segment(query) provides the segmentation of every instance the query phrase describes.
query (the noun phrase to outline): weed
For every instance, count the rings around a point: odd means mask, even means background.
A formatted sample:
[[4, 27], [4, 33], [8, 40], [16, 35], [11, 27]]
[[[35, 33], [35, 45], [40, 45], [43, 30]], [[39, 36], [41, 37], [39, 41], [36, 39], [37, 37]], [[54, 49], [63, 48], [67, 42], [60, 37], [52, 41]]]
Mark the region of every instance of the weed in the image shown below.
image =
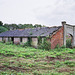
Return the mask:
[[73, 61], [67, 61], [69, 60], [66, 61], [63, 63], [70, 67], [75, 67], [75, 62]]
[[55, 66], [55, 67], [59, 67], [62, 66], [62, 62], [61, 64], [60, 61], [56, 61]]
[[[35, 75], [33, 74], [38, 75], [52, 75], [50, 74], [56, 75], [60, 75], [75, 74], [74, 70], [75, 64], [75, 60], [74, 62], [75, 56], [75, 49], [64, 48], [60, 48], [47, 51], [45, 50], [47, 49], [36, 49], [28, 46], [26, 47], [21, 47], [19, 44], [18, 46], [10, 44], [11, 45], [7, 45], [3, 43], [0, 43], [0, 75], [12, 75], [10, 74], [15, 75], [19, 75], [17, 74], [22, 75], [27, 75], [26, 73], [30, 74], [28, 73]], [[62, 68], [66, 68], [66, 65], [68, 69], [69, 68], [73, 69], [72, 71], [70, 70], [69, 72], [65, 72], [61, 73], [57, 72], [59, 69], [60, 67], [60, 70], [62, 66]], [[11, 69], [9, 69], [10, 67], [13, 68], [15, 66], [16, 69], [17, 67], [17, 70]], [[18, 69], [20, 69], [21, 73], [19, 73]], [[73, 58], [73, 61], [70, 61], [72, 60]], [[48, 56], [47, 58], [45, 57]], [[58, 57], [59, 59], [56, 58]], [[52, 61], [51, 59], [52, 57]], [[70, 59], [71, 57], [71, 60]], [[2, 68], [3, 67], [5, 68]], [[4, 71], [6, 72], [3, 72]]]
[[69, 48], [71, 47], [71, 39], [67, 39], [66, 42], [66, 47]]
[[73, 54], [75, 52], [73, 50], [69, 50], [68, 53]]
[[7, 62], [3, 64], [3, 66], [8, 67], [10, 64]]
[[44, 62], [44, 65], [47, 65], [47, 62]]
[[31, 64], [33, 63], [26, 65], [29, 67], [34, 67], [35, 65], [36, 64]]
[[47, 41], [47, 38], [44, 38], [44, 42], [39, 45], [38, 48], [41, 49], [50, 50], [51, 48], [51, 43]]

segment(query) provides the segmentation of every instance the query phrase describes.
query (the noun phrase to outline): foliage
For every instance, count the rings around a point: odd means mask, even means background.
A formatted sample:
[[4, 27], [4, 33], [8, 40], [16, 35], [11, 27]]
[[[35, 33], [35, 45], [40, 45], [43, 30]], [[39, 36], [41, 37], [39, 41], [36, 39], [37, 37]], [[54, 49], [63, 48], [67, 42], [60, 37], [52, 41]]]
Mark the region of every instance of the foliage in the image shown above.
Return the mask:
[[27, 42], [25, 43], [21, 43], [21, 45], [19, 45], [23, 47], [27, 47], [31, 46], [31, 41], [33, 40], [29, 37]]
[[14, 43], [11, 41], [5, 42], [6, 45], [9, 45]]
[[40, 49], [50, 50], [51, 46], [50, 42], [47, 41], [47, 38], [44, 38], [43, 44], [42, 42], [38, 47]]
[[28, 43], [30, 47], [31, 45], [32, 39], [30, 38], [32, 37], [28, 37]]
[[8, 29], [4, 27], [0, 26], [0, 33], [7, 31], [8, 31]]
[[42, 39], [39, 35], [38, 37], [38, 44], [40, 45], [42, 43]]
[[69, 50], [68, 53], [73, 54], [75, 52], [73, 50]]
[[0, 22], [0, 26], [3, 26], [3, 24], [1, 20]]
[[25, 47], [29, 47], [30, 46], [29, 42], [25, 42], [27, 43], [23, 43], [19, 46]]
[[34, 26], [35, 28], [38, 27], [42, 27], [42, 25], [35, 24]]
[[57, 44], [55, 48], [58, 49], [60, 48], [59, 44]]
[[71, 67], [75, 67], [75, 62], [73, 61], [68, 61], [68, 60], [64, 62], [67, 66]]
[[30, 36], [31, 35], [34, 33], [30, 32]]
[[61, 64], [60, 61], [56, 61], [55, 66], [55, 67], [59, 67], [62, 66], [62, 62]]
[[[56, 75], [70, 75], [68, 74], [74, 75], [75, 73], [75, 49], [64, 48], [60, 48], [47, 51], [42, 49], [37, 49], [30, 47], [22, 47], [18, 45], [11, 44], [7, 45], [6, 43], [1, 43], [0, 41], [0, 61], [1, 59], [0, 64], [0, 75], [12, 75], [10, 74], [15, 75], [31, 75], [35, 74], [36, 75], [36, 74], [45, 75], [51, 75], [49, 74]], [[48, 55], [48, 59], [47, 57]], [[60, 58], [57, 58], [58, 57]]]
[[38, 24], [32, 25], [34, 24], [17, 24], [11, 23], [13, 24], [7, 24], [6, 22], [4, 25], [2, 21], [0, 21], [0, 26], [4, 27], [9, 30], [21, 29], [30, 28], [42, 27], [46, 27], [47, 26], [43, 26]]
[[66, 46], [64, 45], [59, 48], [66, 48]]
[[71, 47], [71, 39], [67, 39], [66, 42], [66, 47], [69, 48]]

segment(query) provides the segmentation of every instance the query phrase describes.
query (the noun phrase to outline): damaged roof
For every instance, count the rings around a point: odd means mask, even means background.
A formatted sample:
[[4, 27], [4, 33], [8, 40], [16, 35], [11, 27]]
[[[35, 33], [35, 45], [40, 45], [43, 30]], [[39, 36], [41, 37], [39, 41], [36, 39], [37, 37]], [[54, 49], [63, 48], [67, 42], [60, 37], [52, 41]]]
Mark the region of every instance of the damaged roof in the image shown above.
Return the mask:
[[57, 31], [60, 27], [61, 29], [61, 26], [55, 27], [57, 26], [53, 27], [40, 27], [36, 28], [22, 29], [12, 30], [1, 33], [0, 32], [0, 37], [35, 37], [42, 36], [40, 37], [50, 36], [54, 33], [53, 32]]

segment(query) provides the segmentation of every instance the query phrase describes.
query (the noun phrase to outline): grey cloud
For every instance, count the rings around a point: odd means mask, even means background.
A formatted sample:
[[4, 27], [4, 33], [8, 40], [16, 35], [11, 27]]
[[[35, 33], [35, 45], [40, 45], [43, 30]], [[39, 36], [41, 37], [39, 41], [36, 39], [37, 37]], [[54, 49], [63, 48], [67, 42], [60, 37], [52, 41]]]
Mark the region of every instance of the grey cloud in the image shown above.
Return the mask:
[[2, 5], [2, 7], [0, 7], [1, 11], [0, 12], [0, 20], [2, 20], [4, 22], [8, 22], [12, 23], [13, 22], [18, 23], [22, 23], [27, 22], [25, 23], [30, 23], [34, 24], [35, 23], [39, 23], [45, 25], [61, 25], [61, 21], [65, 20], [70, 23], [75, 23], [75, 14], [74, 16], [75, 12], [75, 0], [0, 0], [0, 2]]

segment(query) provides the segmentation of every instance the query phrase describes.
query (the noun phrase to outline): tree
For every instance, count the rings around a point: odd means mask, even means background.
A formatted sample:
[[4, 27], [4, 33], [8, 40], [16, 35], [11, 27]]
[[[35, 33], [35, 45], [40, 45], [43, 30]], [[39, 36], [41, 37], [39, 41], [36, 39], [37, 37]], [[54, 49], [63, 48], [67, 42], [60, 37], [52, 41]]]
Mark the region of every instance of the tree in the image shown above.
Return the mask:
[[32, 24], [18, 24], [19, 29], [31, 28], [35, 28], [34, 27]]
[[38, 27], [42, 27], [42, 25], [35, 24], [34, 26], [35, 28]]
[[3, 27], [8, 28], [6, 29], [10, 30], [9, 25], [10, 24], [4, 24]]
[[3, 26], [3, 24], [1, 20], [0, 22], [0, 26]]
[[4, 27], [0, 26], [0, 33], [3, 32], [8, 31], [8, 29]]
[[23, 24], [22, 26], [22, 24], [18, 24], [18, 28], [21, 29], [22, 29]]
[[9, 26], [10, 30], [18, 29], [18, 26], [15, 24], [10, 24]]

